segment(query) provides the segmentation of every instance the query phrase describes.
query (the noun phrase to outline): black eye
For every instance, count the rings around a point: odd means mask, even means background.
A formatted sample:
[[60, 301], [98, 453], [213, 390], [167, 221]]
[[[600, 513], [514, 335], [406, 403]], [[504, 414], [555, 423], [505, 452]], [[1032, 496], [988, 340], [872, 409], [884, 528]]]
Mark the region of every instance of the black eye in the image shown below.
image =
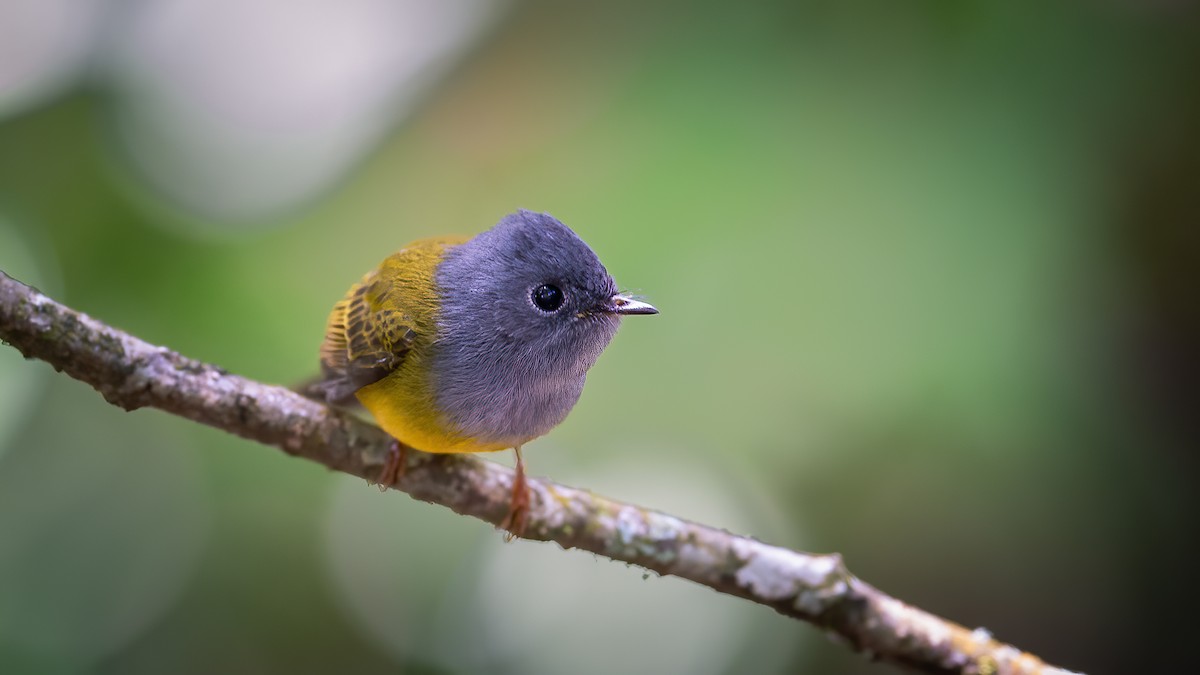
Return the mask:
[[531, 299], [538, 308], [546, 312], [555, 312], [564, 304], [564, 295], [561, 289], [554, 285], [548, 284], [544, 284], [535, 288], [531, 294]]

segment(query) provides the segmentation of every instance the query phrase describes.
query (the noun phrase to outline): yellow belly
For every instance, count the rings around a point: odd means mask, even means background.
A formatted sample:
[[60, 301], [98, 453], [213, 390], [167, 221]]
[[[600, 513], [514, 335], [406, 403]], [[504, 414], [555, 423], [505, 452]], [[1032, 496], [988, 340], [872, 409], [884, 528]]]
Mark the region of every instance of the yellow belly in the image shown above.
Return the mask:
[[357, 391], [356, 396], [384, 431], [401, 442], [417, 450], [434, 453], [467, 453], [490, 452], [507, 449], [513, 446], [491, 442], [484, 442], [464, 436], [446, 427], [435, 407], [435, 402], [423, 372], [422, 359], [419, 354], [411, 353], [401, 366], [384, 378]]

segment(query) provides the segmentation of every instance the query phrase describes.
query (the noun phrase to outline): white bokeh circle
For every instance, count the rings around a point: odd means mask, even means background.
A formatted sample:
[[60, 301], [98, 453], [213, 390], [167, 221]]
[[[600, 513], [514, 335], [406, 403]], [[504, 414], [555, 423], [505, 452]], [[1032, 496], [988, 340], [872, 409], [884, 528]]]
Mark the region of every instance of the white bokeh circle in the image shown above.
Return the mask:
[[159, 0], [129, 13], [109, 54], [104, 78], [113, 92], [111, 118], [117, 146], [136, 168], [139, 176], [193, 215], [226, 221], [227, 225], [209, 222], [204, 228], [246, 228], [251, 221], [260, 225], [324, 191], [375, 146], [508, 4], [492, 0], [342, 0], [334, 3], [305, 0]]
[[[796, 658], [805, 645], [794, 624], [759, 606], [710, 591], [676, 578], [659, 578], [632, 567], [578, 551], [564, 552], [555, 545], [519, 541], [508, 545], [492, 528], [439, 508], [418, 504], [395, 493], [381, 494], [357, 480], [346, 479], [336, 493], [327, 524], [326, 552], [339, 601], [368, 638], [400, 662], [432, 664], [458, 672], [560, 673], [568, 663], [572, 673], [646, 672], [722, 673], [736, 663], [740, 673], [772, 673]], [[604, 459], [555, 478], [573, 484], [620, 485], [619, 498], [772, 540], [799, 529], [794, 519], [783, 514], [763, 486], [658, 447]]]
[[[474, 628], [486, 636], [470, 654], [469, 668], [483, 673], [500, 666], [522, 673], [559, 673], [567, 663], [574, 673], [648, 672], [698, 675], [728, 672], [736, 662], [740, 673], [770, 673], [792, 656], [796, 644], [791, 623], [749, 602], [713, 593], [684, 580], [648, 575], [638, 569], [581, 552], [564, 553], [555, 545], [525, 543], [519, 546], [489, 548], [482, 562], [478, 591], [469, 614], [475, 621]], [[686, 455], [663, 448], [645, 448], [643, 452], [623, 454], [565, 480], [576, 484], [619, 485], [622, 499], [735, 531], [775, 538], [787, 520], [765, 495], [761, 486], [752, 486], [712, 465], [689, 461]], [[443, 633], [445, 656], [450, 658], [454, 628], [448, 625]], [[755, 654], [752, 663], [740, 659], [749, 650]]]
[[96, 42], [104, 10], [111, 4], [109, 0], [4, 0], [0, 5], [0, 118], [19, 113], [68, 88], [82, 76]]
[[211, 516], [200, 470], [177, 420], [144, 414], [130, 415], [114, 409], [87, 386], [59, 377], [54, 381], [39, 413], [5, 458], [0, 476], [0, 634], [6, 647], [48, 663], [64, 665], [71, 672], [83, 672], [137, 638], [154, 624], [182, 593], [202, 553]]

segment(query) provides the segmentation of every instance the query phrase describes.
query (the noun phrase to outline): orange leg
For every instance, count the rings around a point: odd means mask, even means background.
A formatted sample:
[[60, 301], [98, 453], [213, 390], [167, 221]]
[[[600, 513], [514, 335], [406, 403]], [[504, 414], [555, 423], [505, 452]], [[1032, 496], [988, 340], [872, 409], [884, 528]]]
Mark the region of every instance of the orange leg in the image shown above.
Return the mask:
[[526, 481], [524, 465], [520, 447], [515, 447], [516, 465], [509, 511], [499, 527], [508, 531], [505, 537], [506, 541], [523, 536], [527, 523], [530, 502], [529, 489]]
[[393, 439], [388, 449], [388, 457], [376, 482], [381, 492], [386, 490], [404, 476], [407, 464], [407, 446], [397, 440]]

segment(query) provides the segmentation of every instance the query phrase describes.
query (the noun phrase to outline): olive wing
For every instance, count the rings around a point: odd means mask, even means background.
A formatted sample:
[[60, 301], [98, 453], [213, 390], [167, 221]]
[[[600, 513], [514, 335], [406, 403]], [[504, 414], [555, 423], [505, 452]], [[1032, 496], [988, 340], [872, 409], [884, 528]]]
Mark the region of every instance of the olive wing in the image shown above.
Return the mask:
[[354, 392], [387, 376], [401, 364], [414, 345], [417, 334], [414, 320], [392, 302], [386, 303], [391, 285], [375, 270], [349, 289], [345, 297], [335, 305], [328, 319], [325, 338], [320, 351], [323, 380], [322, 387], [326, 400], [331, 403], [342, 403], [352, 400]]

